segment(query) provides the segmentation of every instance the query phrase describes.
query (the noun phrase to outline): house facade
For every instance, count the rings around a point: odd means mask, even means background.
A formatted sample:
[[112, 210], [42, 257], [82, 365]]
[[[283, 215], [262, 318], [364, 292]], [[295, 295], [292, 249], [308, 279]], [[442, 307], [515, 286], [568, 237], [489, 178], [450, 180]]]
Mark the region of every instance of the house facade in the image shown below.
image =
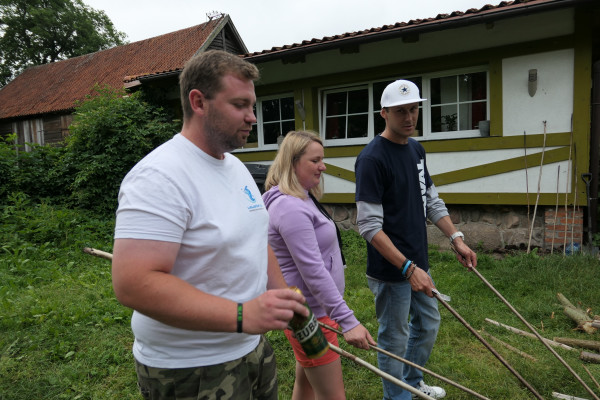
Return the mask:
[[[262, 78], [257, 84], [257, 123], [248, 145], [234, 153], [246, 163], [269, 164], [276, 154], [279, 136], [292, 129], [307, 129], [317, 131], [324, 141], [327, 166], [324, 179], [324, 202], [331, 204], [338, 223], [355, 228], [354, 193], [354, 162], [361, 149], [384, 129], [379, 101], [384, 86], [397, 79], [410, 79], [420, 87], [422, 97], [428, 100], [422, 104], [417, 139], [426, 148], [429, 171], [441, 196], [449, 207], [452, 219], [466, 235], [469, 245], [490, 248], [525, 247], [564, 248], [587, 241], [595, 231], [598, 164], [598, 113], [592, 105], [593, 85], [600, 83], [593, 75], [593, 68], [598, 59], [600, 31], [600, 3], [587, 0], [515, 0], [491, 6], [319, 39], [245, 55], [246, 59], [259, 67]], [[431, 241], [447, 247], [447, 241], [431, 229]]]

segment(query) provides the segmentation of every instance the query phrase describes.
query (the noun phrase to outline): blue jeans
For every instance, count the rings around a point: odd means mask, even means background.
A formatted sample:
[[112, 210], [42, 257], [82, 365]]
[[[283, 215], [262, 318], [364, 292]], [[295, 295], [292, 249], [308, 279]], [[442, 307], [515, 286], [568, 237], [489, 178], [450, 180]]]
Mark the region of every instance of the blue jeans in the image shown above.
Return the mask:
[[[440, 323], [440, 315], [438, 309], [437, 299], [428, 297], [424, 292], [413, 292], [410, 285], [407, 281], [395, 282], [385, 282], [374, 279], [368, 278], [369, 287], [375, 296], [375, 307], [379, 326], [377, 342], [378, 346], [401, 357], [421, 366], [425, 365], [428, 360], [437, 336]], [[423, 373], [418, 369], [411, 367], [384, 354], [378, 352], [378, 364], [380, 369], [414, 387], [423, 379]], [[384, 400], [411, 400], [411, 393], [387, 380], [382, 378]]]

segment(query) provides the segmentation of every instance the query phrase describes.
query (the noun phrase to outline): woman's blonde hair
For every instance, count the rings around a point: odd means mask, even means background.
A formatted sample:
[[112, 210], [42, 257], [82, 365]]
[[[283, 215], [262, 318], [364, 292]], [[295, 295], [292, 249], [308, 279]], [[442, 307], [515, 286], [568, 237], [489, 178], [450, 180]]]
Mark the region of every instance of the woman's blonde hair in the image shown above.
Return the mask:
[[[280, 192], [300, 198], [306, 198], [305, 191], [298, 180], [294, 170], [295, 165], [305, 152], [311, 142], [315, 142], [323, 146], [322, 141], [317, 134], [311, 131], [290, 131], [286, 135], [280, 146], [274, 161], [269, 170], [264, 184], [267, 191], [273, 186], [278, 185]], [[310, 189], [310, 193], [319, 200], [323, 192], [320, 184]]]

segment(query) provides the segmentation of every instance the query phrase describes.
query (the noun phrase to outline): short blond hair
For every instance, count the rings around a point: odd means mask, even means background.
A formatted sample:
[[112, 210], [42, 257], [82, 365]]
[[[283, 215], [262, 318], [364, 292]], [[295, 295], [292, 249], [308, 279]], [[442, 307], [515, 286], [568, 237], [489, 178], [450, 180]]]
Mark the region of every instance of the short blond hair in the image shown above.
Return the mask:
[[[300, 198], [306, 199], [305, 190], [300, 183], [294, 171], [294, 166], [306, 151], [310, 143], [315, 142], [323, 146], [322, 140], [315, 132], [309, 131], [290, 131], [286, 135], [280, 146], [274, 161], [269, 170], [264, 184], [267, 191], [272, 187], [278, 185], [280, 192]], [[322, 195], [322, 189], [320, 184], [310, 189], [311, 194], [319, 200]]]

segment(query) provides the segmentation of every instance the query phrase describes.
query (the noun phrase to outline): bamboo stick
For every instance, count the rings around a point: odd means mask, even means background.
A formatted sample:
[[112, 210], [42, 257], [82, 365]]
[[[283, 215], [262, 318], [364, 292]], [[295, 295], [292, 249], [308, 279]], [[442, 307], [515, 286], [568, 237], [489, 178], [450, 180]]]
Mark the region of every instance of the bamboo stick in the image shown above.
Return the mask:
[[88, 247], [83, 248], [83, 252], [88, 253], [88, 254], [103, 258], [110, 260], [112, 260], [112, 254], [110, 253], [104, 252], [104, 251]]
[[[486, 317], [485, 321], [491, 324], [502, 327], [512, 332], [517, 334], [535, 339], [537, 337], [533, 334], [513, 327], [493, 320]], [[575, 350], [575, 349], [567, 345], [550, 340], [551, 339], [542, 338], [544, 342], [555, 347], [559, 347], [568, 350]]]
[[[444, 382], [462, 390], [482, 400], [489, 400], [489, 399], [474, 391], [453, 381], [423, 367], [419, 365], [381, 348], [377, 346], [369, 344], [370, 348], [376, 351], [386, 355], [403, 363], [420, 370]], [[319, 325], [336, 333], [342, 335], [341, 331], [330, 326], [324, 323], [319, 321]]]
[[522, 351], [507, 343], [497, 338], [488, 332], [484, 331], [481, 332], [485, 334], [485, 335], [489, 337], [494, 341], [500, 344], [506, 348], [520, 355], [525, 358], [529, 359], [535, 362], [537, 361], [537, 359], [527, 353]]
[[387, 373], [373, 366], [373, 365], [330, 343], [329, 344], [329, 348], [333, 351], [342, 356], [349, 359], [358, 364], [370, 370], [381, 377], [399, 386], [403, 389], [408, 391], [417, 396], [424, 399], [431, 400], [436, 400], [402, 381]]

